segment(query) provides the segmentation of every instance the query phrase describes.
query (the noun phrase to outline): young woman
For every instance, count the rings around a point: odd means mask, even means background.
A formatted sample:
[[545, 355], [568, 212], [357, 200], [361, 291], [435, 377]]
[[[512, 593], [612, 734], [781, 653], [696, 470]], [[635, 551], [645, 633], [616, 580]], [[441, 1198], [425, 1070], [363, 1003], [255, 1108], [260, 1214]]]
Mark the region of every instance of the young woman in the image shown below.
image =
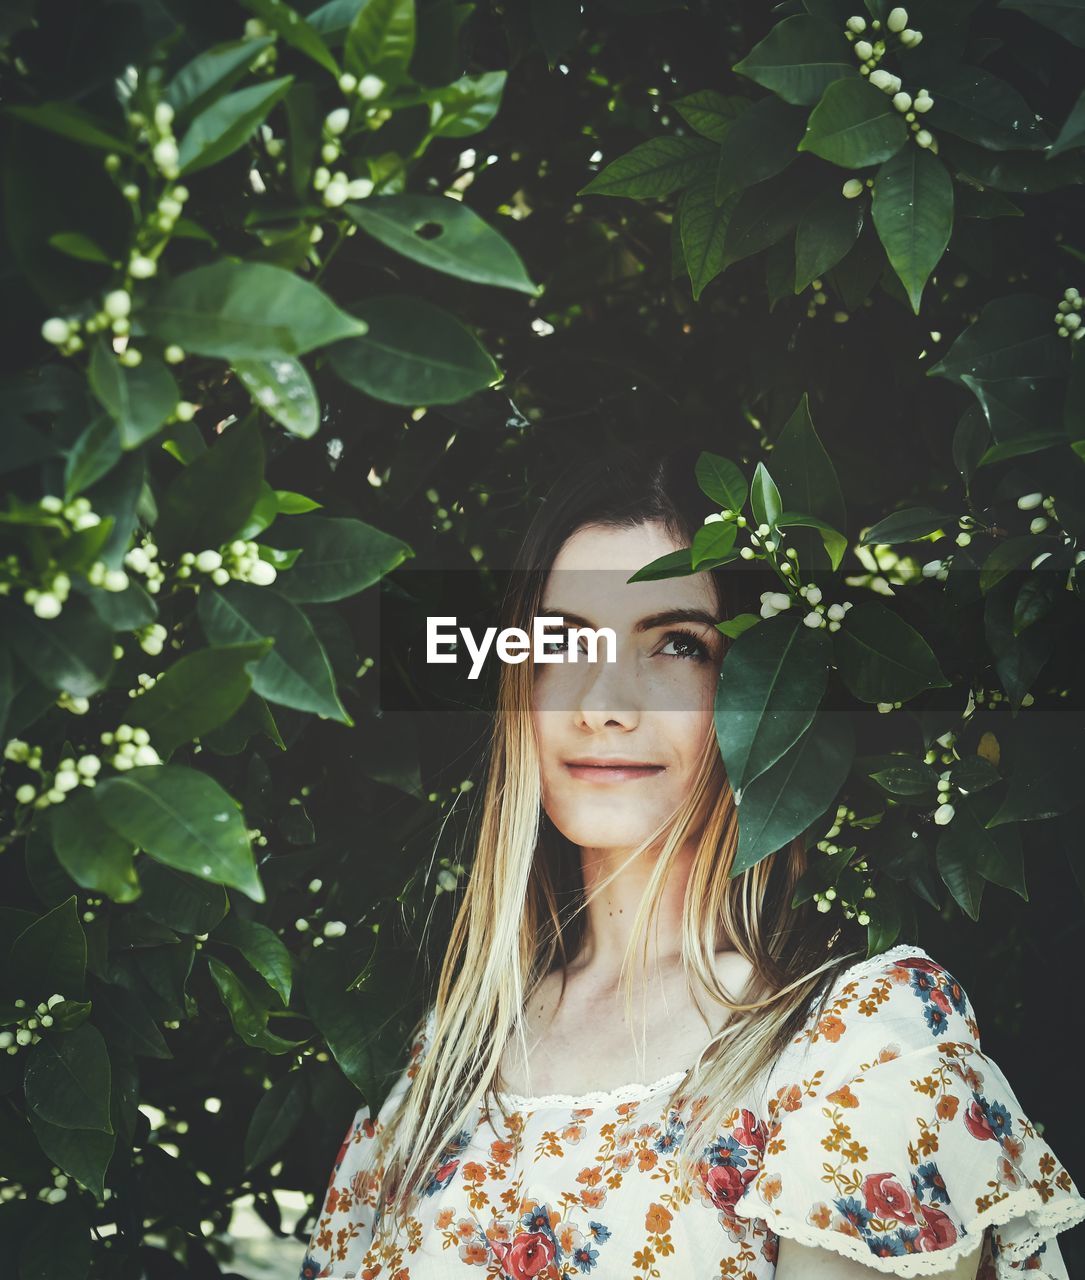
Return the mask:
[[556, 635], [545, 661], [503, 665], [470, 876], [436, 988], [402, 1072], [376, 1117], [363, 1105], [345, 1133], [300, 1277], [419, 1280], [478, 1275], [543, 1280], [589, 1274], [621, 1280], [727, 1277], [751, 1280], [862, 1280], [873, 1272], [1005, 1280], [1023, 1274], [1067, 1280], [1055, 1234], [1085, 1217], [1085, 1199], [1029, 1121], [998, 1066], [981, 1052], [975, 1012], [958, 981], [918, 945], [904, 943], [866, 959], [865, 928], [790, 902], [807, 860], [800, 838], [732, 878], [738, 818], [716, 742], [712, 709], [726, 640], [713, 623], [751, 606], [748, 575], [718, 571], [629, 583], [633, 571], [688, 544], [712, 507], [692, 483], [694, 452], [649, 458], [634, 455], [585, 472], [544, 501], [523, 545], [503, 624], [531, 630], [532, 618], [561, 616], [566, 626], [613, 629], [617, 661]]

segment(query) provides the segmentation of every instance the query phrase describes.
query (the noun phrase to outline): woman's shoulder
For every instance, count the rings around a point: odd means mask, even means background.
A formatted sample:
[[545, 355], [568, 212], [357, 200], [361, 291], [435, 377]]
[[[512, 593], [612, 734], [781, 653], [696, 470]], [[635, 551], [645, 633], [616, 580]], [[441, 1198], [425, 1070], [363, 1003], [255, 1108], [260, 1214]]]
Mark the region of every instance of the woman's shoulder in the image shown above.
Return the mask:
[[900, 1054], [933, 1045], [962, 1044], [980, 1048], [980, 1031], [968, 993], [948, 968], [919, 944], [903, 942], [875, 955], [861, 958], [837, 971], [820, 998], [814, 1001], [806, 1021], [781, 1054], [779, 1065], [785, 1070], [804, 1060], [855, 1060], [866, 1052]]

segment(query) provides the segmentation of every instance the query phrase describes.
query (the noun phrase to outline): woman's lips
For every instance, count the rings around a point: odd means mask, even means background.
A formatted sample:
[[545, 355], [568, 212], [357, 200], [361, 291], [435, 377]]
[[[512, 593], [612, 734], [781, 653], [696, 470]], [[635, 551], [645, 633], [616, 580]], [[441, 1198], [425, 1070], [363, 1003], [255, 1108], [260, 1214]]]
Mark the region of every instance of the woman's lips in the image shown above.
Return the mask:
[[571, 776], [580, 780], [597, 783], [615, 783], [651, 777], [663, 772], [666, 767], [661, 765], [613, 765], [607, 766], [566, 763], [565, 768]]

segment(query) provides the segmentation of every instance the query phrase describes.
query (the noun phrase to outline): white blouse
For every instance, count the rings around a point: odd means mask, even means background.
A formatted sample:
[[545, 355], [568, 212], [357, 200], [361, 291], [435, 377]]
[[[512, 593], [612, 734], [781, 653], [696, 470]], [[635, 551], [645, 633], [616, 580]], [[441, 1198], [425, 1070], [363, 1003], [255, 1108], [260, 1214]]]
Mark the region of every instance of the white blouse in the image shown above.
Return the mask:
[[479, 1107], [477, 1123], [448, 1147], [429, 1175], [418, 1207], [398, 1239], [376, 1239], [374, 1139], [416, 1074], [432, 1025], [432, 1009], [405, 1068], [375, 1119], [361, 1106], [345, 1134], [300, 1273], [300, 1280], [471, 1280], [471, 1276], [536, 1280], [589, 1276], [618, 1280], [773, 1280], [780, 1235], [834, 1251], [886, 1274], [905, 1277], [943, 1273], [984, 1238], [977, 1280], [1070, 1280], [1055, 1236], [1085, 1218], [1085, 1198], [1021, 1106], [999, 1066], [982, 1052], [971, 1003], [954, 977], [917, 945], [901, 944], [838, 973], [820, 1018], [811, 1015], [750, 1096], [731, 1113], [717, 1139], [700, 1152], [694, 1189], [676, 1186], [677, 1156], [689, 1117], [706, 1099], [674, 1096], [685, 1071], [657, 1081], [582, 1095], [503, 1096], [509, 1120]]

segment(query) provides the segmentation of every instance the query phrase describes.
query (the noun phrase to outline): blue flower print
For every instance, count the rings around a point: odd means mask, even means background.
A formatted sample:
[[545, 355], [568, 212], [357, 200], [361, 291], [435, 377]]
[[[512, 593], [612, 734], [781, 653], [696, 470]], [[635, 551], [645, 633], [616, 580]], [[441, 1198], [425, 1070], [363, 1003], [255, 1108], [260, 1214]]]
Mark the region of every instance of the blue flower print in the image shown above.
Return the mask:
[[911, 1179], [917, 1198], [924, 1201], [924, 1192], [929, 1193], [930, 1203], [940, 1202], [949, 1204], [949, 1196], [943, 1179], [935, 1162], [932, 1161], [918, 1166]]
[[914, 1251], [906, 1246], [906, 1241], [912, 1238], [915, 1233], [898, 1232], [886, 1235], [870, 1235], [865, 1239], [872, 1253], [876, 1256], [882, 1257], [901, 1256]]
[[594, 1221], [589, 1221], [588, 1225], [588, 1229], [593, 1238], [600, 1243], [604, 1243], [611, 1238], [611, 1230], [602, 1223]]
[[945, 1013], [933, 1003], [926, 1003], [924, 1010], [925, 1017], [933, 1035], [938, 1036], [948, 1027], [948, 1020]]
[[298, 1280], [315, 1280], [319, 1274], [321, 1269], [321, 1265], [317, 1259], [311, 1254], [307, 1253], [302, 1263]]
[[738, 1168], [743, 1168], [747, 1167], [746, 1148], [732, 1134], [718, 1140], [704, 1149], [704, 1153], [707, 1157], [710, 1164], [714, 1166], [729, 1165]]
[[937, 982], [934, 975], [917, 969], [912, 969], [911, 990], [925, 1002], [929, 999], [929, 993], [937, 988]]
[[460, 1163], [459, 1156], [469, 1144], [472, 1134], [464, 1129], [445, 1149], [440, 1158], [436, 1167], [431, 1173], [422, 1188], [422, 1194], [426, 1196], [433, 1195], [448, 1186], [454, 1177]]
[[584, 1273], [591, 1271], [598, 1261], [598, 1252], [586, 1242], [573, 1251], [572, 1259], [578, 1270]]
[[995, 1137], [1000, 1140], [1004, 1137], [1012, 1134], [1012, 1122], [1009, 1112], [1003, 1104], [996, 1102], [988, 1102], [985, 1097], [973, 1091], [973, 1095], [982, 1110], [985, 1119]]
[[853, 1197], [834, 1199], [834, 1203], [843, 1217], [858, 1229], [865, 1235], [867, 1227], [872, 1215], [859, 1200]]
[[967, 1002], [964, 991], [960, 983], [947, 971], [945, 972], [946, 984], [944, 990], [955, 1011], [963, 1016], [967, 1014]]
[[653, 1144], [655, 1150], [662, 1154], [669, 1154], [677, 1149], [681, 1144], [685, 1131], [685, 1126], [677, 1111], [672, 1110], [667, 1120], [666, 1127], [659, 1135]]

